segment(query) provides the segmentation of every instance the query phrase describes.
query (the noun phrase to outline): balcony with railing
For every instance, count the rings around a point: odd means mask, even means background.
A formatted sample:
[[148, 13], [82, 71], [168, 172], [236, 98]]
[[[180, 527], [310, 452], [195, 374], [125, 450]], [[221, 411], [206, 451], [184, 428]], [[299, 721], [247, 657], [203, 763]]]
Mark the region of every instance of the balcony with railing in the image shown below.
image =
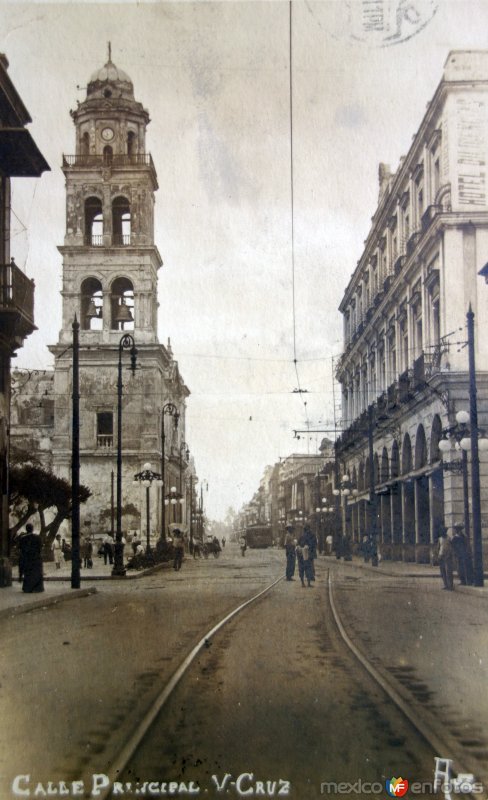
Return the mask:
[[105, 236], [102, 234], [89, 234], [84, 236], [84, 245], [90, 247], [102, 247], [106, 244], [108, 246], [125, 247], [131, 245], [131, 233], [126, 234], [112, 234], [112, 236]]
[[426, 210], [422, 216], [421, 221], [422, 231], [425, 232], [428, 228], [437, 215], [442, 211], [441, 206], [433, 204], [428, 206]]
[[34, 319], [34, 281], [28, 278], [15, 263], [12, 259], [10, 264], [0, 265], [0, 315], [3, 330], [7, 331], [11, 330], [15, 339], [19, 339], [19, 347], [23, 339], [35, 330]]
[[415, 249], [416, 249], [419, 242], [422, 236], [422, 231], [414, 231], [410, 236], [408, 240], [406, 245], [406, 249], [407, 257], [411, 256]]
[[77, 168], [122, 167], [147, 166], [154, 170], [154, 165], [151, 154], [144, 153], [130, 155], [128, 154], [113, 154], [109, 156], [105, 154], [87, 154], [67, 155], [63, 154], [63, 169]]
[[124, 154], [86, 154], [67, 155], [63, 154], [62, 163], [62, 169], [65, 171], [94, 169], [98, 170], [107, 169], [120, 169], [129, 170], [143, 168], [148, 168], [151, 173], [156, 189], [158, 188], [156, 170], [150, 153], [139, 153], [134, 155]]
[[97, 447], [103, 449], [113, 449], [113, 438], [114, 440], [113, 434], [97, 434]]

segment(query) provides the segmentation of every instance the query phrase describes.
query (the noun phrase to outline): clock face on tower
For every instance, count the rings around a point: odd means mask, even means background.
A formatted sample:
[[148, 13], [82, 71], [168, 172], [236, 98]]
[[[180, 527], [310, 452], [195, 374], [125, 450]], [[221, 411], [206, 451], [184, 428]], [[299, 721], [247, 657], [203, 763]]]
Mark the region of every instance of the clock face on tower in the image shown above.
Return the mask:
[[109, 141], [113, 139], [114, 135], [114, 131], [110, 127], [106, 127], [101, 131], [101, 135], [102, 137], [105, 141]]

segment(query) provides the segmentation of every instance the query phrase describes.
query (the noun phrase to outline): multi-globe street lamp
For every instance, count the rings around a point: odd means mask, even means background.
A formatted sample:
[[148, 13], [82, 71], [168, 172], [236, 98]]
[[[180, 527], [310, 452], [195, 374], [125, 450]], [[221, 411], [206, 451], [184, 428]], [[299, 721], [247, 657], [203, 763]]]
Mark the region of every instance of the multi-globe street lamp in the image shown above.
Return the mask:
[[358, 493], [357, 489], [351, 487], [351, 481], [349, 476], [346, 472], [341, 479], [341, 488], [334, 487], [333, 494], [340, 502], [340, 506], [342, 517], [342, 529], [341, 546], [336, 551], [336, 555], [339, 559], [342, 555], [348, 561], [352, 559], [350, 544], [347, 528], [347, 506], [348, 498], [351, 494], [355, 497]]
[[[172, 486], [169, 492], [164, 499], [165, 506], [171, 506], [173, 509], [173, 523], [177, 522], [176, 516], [180, 516], [176, 514], [176, 506], [183, 503], [183, 499], [181, 493], [177, 491], [176, 486]], [[171, 520], [171, 513], [170, 518]]]
[[[165, 416], [171, 416], [173, 419], [175, 431], [177, 428], [180, 414], [175, 404], [171, 402], [167, 402], [162, 408], [161, 431], [161, 477], [163, 488], [165, 483], [165, 423], [164, 425]], [[161, 497], [161, 539], [164, 541], [166, 537], [166, 504], [163, 490]]]
[[325, 516], [329, 511], [333, 510], [327, 506], [327, 498], [323, 497], [321, 500], [322, 506], [317, 506], [315, 510], [318, 523], [318, 529], [317, 536], [319, 547], [319, 552], [323, 553], [325, 549], [325, 543], [324, 528]]
[[[470, 528], [471, 530], [469, 503], [468, 458], [468, 453], [471, 453], [473, 490], [476, 496], [476, 488], [474, 484], [477, 474], [479, 480], [479, 460], [478, 451], [488, 451], [488, 440], [476, 426], [475, 435], [476, 447], [473, 447], [473, 427], [469, 413], [462, 408], [455, 414], [456, 424], [443, 429], [444, 436], [439, 442], [439, 448], [443, 456], [447, 456], [451, 452], [452, 448], [461, 453], [461, 460], [443, 461], [443, 469], [450, 472], [461, 472], [463, 481], [463, 496], [464, 530], [468, 543], [470, 543]], [[484, 581], [483, 570], [483, 561], [481, 537], [481, 522], [480, 517], [476, 512], [476, 507], [473, 503], [473, 554], [474, 582], [476, 586], [483, 586]], [[475, 468], [475, 459], [477, 463], [477, 472]]]
[[122, 355], [124, 350], [129, 350], [131, 362], [130, 369], [133, 376], [137, 368], [137, 350], [134, 338], [131, 334], [126, 333], [120, 338], [118, 349], [118, 369], [117, 392], [117, 459], [116, 482], [116, 537], [114, 547], [114, 563], [112, 575], [117, 576], [124, 576], [126, 572], [123, 561], [123, 550], [121, 522], [122, 512], [122, 391], [123, 387], [122, 378]]
[[138, 473], [134, 476], [134, 483], [141, 485], [146, 488], [146, 554], [151, 554], [150, 537], [150, 489], [153, 482], [155, 482], [157, 486], [162, 486], [162, 476], [152, 470], [152, 465], [147, 461], [143, 466], [142, 471]]

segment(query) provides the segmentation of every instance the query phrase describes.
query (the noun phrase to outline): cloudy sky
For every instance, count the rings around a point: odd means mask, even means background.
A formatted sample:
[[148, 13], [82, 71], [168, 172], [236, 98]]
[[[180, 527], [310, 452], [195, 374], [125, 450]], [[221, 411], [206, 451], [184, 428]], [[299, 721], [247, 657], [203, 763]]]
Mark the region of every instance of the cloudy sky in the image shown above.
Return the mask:
[[[293, 439], [293, 429], [329, 429], [334, 421], [333, 358], [341, 352], [342, 322], [337, 308], [366, 238], [378, 195], [377, 171], [380, 160], [397, 169], [438, 83], [449, 50], [486, 48], [488, 4], [485, 0], [377, 0], [391, 26], [388, 32], [365, 29], [362, 0], [295, 0], [292, 4], [292, 43], [290, 60], [290, 9], [287, 2], [20, 3], [0, 1], [0, 49], [10, 60], [9, 72], [33, 119], [30, 130], [52, 169], [39, 180], [14, 181], [12, 256], [36, 282], [36, 321], [38, 329], [19, 354], [17, 366], [43, 368], [52, 364], [46, 345], [57, 341], [61, 318], [61, 258], [57, 250], [64, 237], [64, 178], [60, 168], [62, 153], [74, 153], [74, 128], [68, 111], [83, 99], [89, 75], [107, 61], [107, 41], [112, 41], [112, 60], [132, 77], [136, 97], [149, 110], [148, 147], [157, 168], [160, 188], [156, 198], [156, 242], [165, 262], [159, 279], [159, 338], [164, 343], [169, 338], [189, 389], [187, 435], [200, 477], [208, 480], [207, 512], [216, 518], [251, 498], [265, 466], [292, 452], [315, 452], [323, 433]], [[292, 100], [290, 117], [290, 61]]]

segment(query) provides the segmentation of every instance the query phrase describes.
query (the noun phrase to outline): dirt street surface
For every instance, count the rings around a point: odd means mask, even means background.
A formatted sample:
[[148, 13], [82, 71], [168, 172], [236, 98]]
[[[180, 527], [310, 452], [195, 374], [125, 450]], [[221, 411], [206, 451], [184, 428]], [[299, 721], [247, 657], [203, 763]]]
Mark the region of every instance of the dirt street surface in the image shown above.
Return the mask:
[[[306, 800], [338, 793], [353, 797], [386, 797], [385, 780], [401, 776], [412, 782], [433, 783], [434, 756], [452, 757], [450, 752], [435, 753], [351, 654], [340, 637], [330, 609], [328, 581], [331, 574], [335, 604], [350, 637], [384, 675], [452, 735], [457, 747], [465, 750], [483, 772], [488, 748], [483, 731], [487, 716], [485, 685], [488, 660], [487, 598], [440, 591], [439, 581], [388, 577], [320, 557], [314, 588], [302, 588], [299, 581], [282, 581], [223, 628], [199, 654], [125, 769], [113, 797], [164, 796], [171, 781], [211, 798], [239, 796], [284, 796]], [[223, 616], [284, 573], [284, 554], [279, 550], [249, 551], [243, 559], [237, 547], [227, 547], [220, 559], [196, 562], [187, 557], [179, 574], [170, 569], [135, 581], [105, 581], [97, 583], [97, 593], [0, 620], [1, 650], [0, 679], [0, 800], [57, 795], [93, 797], [91, 775], [109, 771], [115, 757], [182, 660], [201, 638]], [[136, 784], [154, 780], [158, 787], [151, 795]], [[84, 795], [76, 794], [71, 781], [84, 780]], [[30, 775], [16, 784], [30, 795], [13, 791], [15, 777]], [[427, 790], [415, 792], [419, 797], [432, 795]]]

